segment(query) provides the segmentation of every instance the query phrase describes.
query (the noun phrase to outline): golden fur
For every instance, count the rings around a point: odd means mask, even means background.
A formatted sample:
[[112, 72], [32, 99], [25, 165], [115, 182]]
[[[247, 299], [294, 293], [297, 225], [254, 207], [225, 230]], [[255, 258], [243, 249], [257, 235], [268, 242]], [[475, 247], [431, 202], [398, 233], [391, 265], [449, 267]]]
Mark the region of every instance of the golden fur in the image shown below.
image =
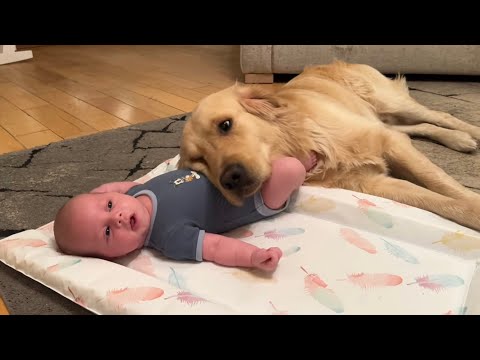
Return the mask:
[[[389, 79], [370, 66], [336, 61], [331, 64], [310, 67], [275, 92], [269, 93], [254, 85], [235, 85], [204, 98], [194, 110], [184, 129], [180, 155], [180, 167], [189, 167], [205, 173], [231, 203], [240, 204], [243, 198], [252, 194], [270, 174], [270, 159], [283, 155], [302, 157], [313, 151], [318, 155], [318, 165], [308, 174], [307, 183], [321, 186], [342, 188], [383, 197], [427, 210], [471, 228], [480, 230], [480, 195], [465, 188], [433, 163], [413, 146], [408, 135], [418, 135], [431, 138], [457, 151], [469, 152], [476, 149], [476, 139], [480, 139], [480, 129], [443, 112], [428, 109], [411, 98], [404, 78]], [[225, 187], [225, 178], [233, 179], [241, 177], [240, 185]], [[231, 175], [232, 164], [243, 170]], [[226, 131], [224, 125], [232, 125]]]

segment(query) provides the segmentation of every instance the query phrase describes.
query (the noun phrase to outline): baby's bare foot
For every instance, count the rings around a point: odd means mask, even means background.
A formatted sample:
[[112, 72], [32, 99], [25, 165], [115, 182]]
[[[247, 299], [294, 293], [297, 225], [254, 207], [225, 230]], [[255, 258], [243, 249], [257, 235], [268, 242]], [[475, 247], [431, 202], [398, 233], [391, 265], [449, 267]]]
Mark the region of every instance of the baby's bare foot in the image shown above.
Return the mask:
[[266, 271], [273, 271], [275, 270], [282, 255], [282, 251], [277, 247], [266, 249], [259, 249], [252, 254], [252, 267], [260, 269]]
[[307, 172], [308, 172], [316, 166], [317, 164], [318, 158], [317, 160], [317, 155], [312, 151], [306, 159], [302, 159], [301, 161], [305, 168]]

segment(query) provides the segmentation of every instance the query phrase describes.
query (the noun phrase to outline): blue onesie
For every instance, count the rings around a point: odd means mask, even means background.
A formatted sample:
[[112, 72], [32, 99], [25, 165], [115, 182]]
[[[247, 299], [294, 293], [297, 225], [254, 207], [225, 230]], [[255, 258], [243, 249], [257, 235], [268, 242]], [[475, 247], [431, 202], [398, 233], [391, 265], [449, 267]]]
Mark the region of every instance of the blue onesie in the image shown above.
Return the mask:
[[225, 232], [279, 213], [287, 207], [290, 200], [280, 209], [271, 210], [264, 204], [260, 191], [245, 200], [244, 204], [240, 207], [232, 206], [204, 175], [187, 169], [180, 169], [163, 174], [151, 179], [144, 184], [132, 187], [126, 194], [136, 197], [143, 194], [151, 197], [153, 208], [150, 229], [144, 246], [153, 248], [161, 252], [164, 256], [177, 260], [203, 260], [202, 253], [205, 232], [220, 234]]

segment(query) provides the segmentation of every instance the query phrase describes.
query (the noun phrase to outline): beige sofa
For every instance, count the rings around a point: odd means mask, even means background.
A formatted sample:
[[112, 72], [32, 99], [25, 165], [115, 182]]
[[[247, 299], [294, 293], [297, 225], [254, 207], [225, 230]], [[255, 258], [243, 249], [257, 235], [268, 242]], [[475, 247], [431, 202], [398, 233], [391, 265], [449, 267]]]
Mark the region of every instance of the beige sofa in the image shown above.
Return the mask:
[[245, 76], [245, 83], [273, 83], [273, 74], [299, 74], [306, 65], [329, 63], [336, 58], [344, 61], [369, 64], [385, 74], [428, 74], [451, 75], [480, 75], [480, 45], [474, 45], [241, 45], [240, 54], [240, 62], [242, 71]]

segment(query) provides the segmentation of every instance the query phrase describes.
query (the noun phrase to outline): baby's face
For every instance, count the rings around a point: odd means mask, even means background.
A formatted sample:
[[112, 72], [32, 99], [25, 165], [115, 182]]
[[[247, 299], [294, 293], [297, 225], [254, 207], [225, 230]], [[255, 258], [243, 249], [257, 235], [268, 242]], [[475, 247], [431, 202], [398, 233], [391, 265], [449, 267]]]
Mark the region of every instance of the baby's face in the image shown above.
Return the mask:
[[111, 193], [85, 194], [77, 198], [71, 214], [73, 224], [71, 228], [73, 245], [82, 253], [88, 252], [93, 255], [111, 258], [122, 256], [142, 247], [149, 232], [151, 215], [151, 205], [146, 204], [151, 201], [146, 195], [137, 198], [119, 193], [113, 192]]

